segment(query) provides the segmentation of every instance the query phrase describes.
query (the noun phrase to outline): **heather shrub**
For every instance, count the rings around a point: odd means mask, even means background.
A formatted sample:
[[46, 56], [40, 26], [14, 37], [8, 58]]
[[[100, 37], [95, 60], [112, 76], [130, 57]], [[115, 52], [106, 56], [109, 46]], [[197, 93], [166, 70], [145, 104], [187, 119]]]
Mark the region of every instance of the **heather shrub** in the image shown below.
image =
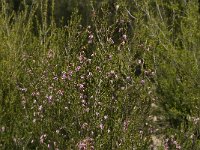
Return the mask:
[[[193, 1], [185, 3], [180, 2], [125, 1], [119, 0], [115, 2], [105, 0], [101, 2], [91, 1], [86, 4], [79, 2], [64, 1], [60, 3], [46, 0], [42, 3], [38, 1], [31, 3], [24, 1], [22, 8], [16, 11], [5, 1], [1, 2], [0, 27], [0, 98], [1, 102], [0, 109], [0, 131], [1, 135], [0, 144], [1, 149], [144, 149], [199, 149], [199, 109], [200, 87], [198, 81], [200, 77], [199, 58], [199, 22], [198, 1]], [[65, 3], [71, 3], [68, 19], [61, 19], [63, 15], [58, 16], [60, 10], [54, 9]]]

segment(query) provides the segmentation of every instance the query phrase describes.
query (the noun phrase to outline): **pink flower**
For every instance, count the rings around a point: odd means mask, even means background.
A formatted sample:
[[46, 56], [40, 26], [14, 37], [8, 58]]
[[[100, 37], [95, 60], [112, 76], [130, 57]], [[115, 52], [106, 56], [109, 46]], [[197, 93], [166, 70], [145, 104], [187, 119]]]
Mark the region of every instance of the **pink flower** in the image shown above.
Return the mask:
[[53, 95], [52, 97], [52, 95], [48, 96], [47, 94], [46, 99], [47, 97], [49, 104], [52, 100]]
[[66, 73], [67, 72], [62, 72], [62, 77], [61, 77], [63, 80], [67, 78]]
[[80, 142], [78, 145], [79, 150], [86, 150], [87, 145], [85, 144], [87, 143]]
[[84, 89], [84, 84], [78, 84], [79, 89], [82, 90]]
[[77, 66], [75, 70], [78, 71], [81, 69], [81, 66]]
[[104, 126], [101, 122], [100, 127], [100, 129], [103, 130]]
[[144, 85], [145, 84], [145, 80], [141, 80], [141, 84]]

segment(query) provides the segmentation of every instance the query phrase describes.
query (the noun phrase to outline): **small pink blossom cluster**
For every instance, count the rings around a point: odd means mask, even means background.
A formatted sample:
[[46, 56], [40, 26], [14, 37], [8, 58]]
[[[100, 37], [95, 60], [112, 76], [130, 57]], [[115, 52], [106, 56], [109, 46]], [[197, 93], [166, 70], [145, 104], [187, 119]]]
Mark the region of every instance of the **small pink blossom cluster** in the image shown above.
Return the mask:
[[77, 146], [79, 150], [94, 150], [94, 140], [92, 138], [88, 137], [78, 143]]
[[164, 149], [166, 150], [170, 150], [170, 146], [171, 148], [172, 146], [176, 148], [176, 150], [180, 150], [181, 148], [180, 144], [178, 144], [178, 143], [174, 138], [173, 136], [170, 138], [165, 139], [164, 144]]

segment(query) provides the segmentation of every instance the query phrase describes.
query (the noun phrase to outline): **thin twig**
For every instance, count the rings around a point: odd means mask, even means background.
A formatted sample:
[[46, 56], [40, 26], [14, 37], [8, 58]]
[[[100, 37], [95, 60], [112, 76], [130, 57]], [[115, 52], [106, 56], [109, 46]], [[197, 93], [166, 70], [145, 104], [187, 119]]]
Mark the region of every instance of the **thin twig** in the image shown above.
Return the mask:
[[133, 16], [127, 8], [125, 8], [127, 12], [132, 19], [138, 19], [134, 16]]

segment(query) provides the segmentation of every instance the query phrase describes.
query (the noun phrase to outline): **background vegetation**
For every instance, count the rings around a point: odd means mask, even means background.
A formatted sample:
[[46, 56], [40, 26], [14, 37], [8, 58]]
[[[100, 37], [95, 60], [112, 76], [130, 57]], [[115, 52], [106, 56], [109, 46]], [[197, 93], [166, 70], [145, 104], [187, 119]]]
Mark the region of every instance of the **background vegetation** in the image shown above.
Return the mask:
[[0, 5], [0, 115], [0, 149], [55, 149], [59, 150], [70, 149], [137, 149], [141, 150], [150, 149], [172, 150], [177, 149], [199, 149], [200, 145], [200, 34], [200, 17], [199, 4], [197, 0], [188, 1], [144, 0], [104, 0], [100, 1], [84, 0], [61, 0], [57, 1], [49, 0], [37, 1], [27, 0], [22, 1], [12, 0], [1, 0]]

